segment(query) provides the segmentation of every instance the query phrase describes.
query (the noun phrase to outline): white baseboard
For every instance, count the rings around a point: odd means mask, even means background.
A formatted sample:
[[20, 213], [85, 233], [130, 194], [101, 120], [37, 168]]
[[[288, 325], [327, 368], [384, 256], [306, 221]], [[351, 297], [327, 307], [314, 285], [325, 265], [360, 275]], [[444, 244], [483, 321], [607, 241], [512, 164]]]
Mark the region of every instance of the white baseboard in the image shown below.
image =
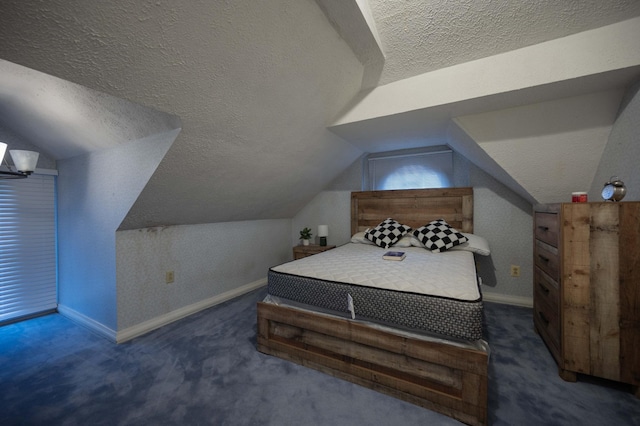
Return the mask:
[[[203, 300], [141, 323], [116, 332], [102, 324], [74, 310], [63, 305], [58, 305], [58, 312], [62, 315], [112, 341], [119, 343], [127, 341], [195, 313], [257, 289], [265, 285], [268, 279], [264, 278], [210, 298]], [[483, 301], [533, 308], [533, 299], [529, 297], [515, 296], [484, 292]]]
[[482, 296], [484, 301], [526, 307], [533, 308], [533, 298], [529, 297], [516, 296], [506, 295], [494, 293], [484, 292]]
[[153, 330], [190, 315], [257, 289], [267, 284], [267, 279], [264, 278], [226, 292], [221, 294], [172, 311], [168, 313], [117, 332], [113, 340], [119, 343], [127, 341], [147, 333]]
[[62, 315], [79, 324], [84, 326], [110, 340], [117, 343], [121, 343], [142, 335], [163, 326], [192, 314], [216, 305], [254, 290], [266, 285], [268, 279], [264, 278], [259, 280], [210, 298], [178, 309], [163, 315], [144, 322], [117, 332], [94, 320], [74, 310], [63, 305], [58, 305], [58, 312]]
[[60, 314], [81, 325], [112, 341], [116, 342], [116, 331], [90, 318], [83, 314], [63, 305], [58, 304], [57, 310]]

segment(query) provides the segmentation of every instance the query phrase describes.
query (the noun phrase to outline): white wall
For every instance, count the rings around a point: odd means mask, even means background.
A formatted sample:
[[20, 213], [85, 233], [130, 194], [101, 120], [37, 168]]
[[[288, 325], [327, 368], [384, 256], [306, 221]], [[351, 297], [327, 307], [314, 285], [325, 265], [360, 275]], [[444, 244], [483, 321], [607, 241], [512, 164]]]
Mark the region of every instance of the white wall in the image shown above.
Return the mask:
[[347, 243], [350, 238], [350, 199], [351, 195], [350, 191], [323, 191], [315, 197], [292, 219], [291, 237], [291, 245], [300, 245], [299, 232], [305, 227], [309, 227], [312, 231], [312, 243], [316, 244], [320, 243], [317, 237], [318, 225], [328, 225], [329, 230], [329, 234], [327, 238], [327, 244], [332, 245], [341, 245]]
[[[116, 237], [118, 326], [119, 331], [188, 307], [216, 297], [253, 283], [254, 287], [266, 284], [266, 277], [269, 267], [285, 262], [291, 258], [290, 233], [292, 223], [289, 219], [268, 220], [145, 228], [118, 232]], [[174, 271], [175, 283], [167, 284], [165, 278], [166, 271]]]
[[[474, 233], [487, 239], [491, 249], [491, 256], [476, 256], [478, 272], [483, 281], [483, 294], [486, 300], [503, 300], [508, 303], [532, 305], [533, 285], [533, 242], [532, 205], [510, 190], [475, 165], [469, 164], [470, 184], [474, 189]], [[510, 265], [521, 266], [521, 277], [510, 277]]]
[[[532, 205], [458, 153], [454, 158], [456, 186], [474, 186], [474, 217], [475, 233], [484, 237], [489, 241], [492, 252], [490, 257], [477, 257], [478, 271], [484, 282], [483, 293], [491, 299], [524, 304], [530, 303], [533, 289], [532, 228]], [[640, 80], [627, 90], [589, 192], [589, 201], [601, 201], [600, 194], [603, 184], [612, 175], [618, 175], [625, 183], [628, 191], [625, 201], [640, 201], [640, 119]], [[297, 226], [303, 225], [312, 226], [321, 218], [343, 214], [348, 217], [350, 213], [348, 192], [361, 189], [361, 159], [359, 159], [337, 179], [328, 190], [320, 194], [295, 217], [293, 233], [297, 236]], [[332, 233], [336, 241], [347, 241], [346, 231], [337, 224], [340, 234]], [[510, 276], [510, 265], [520, 265], [522, 275], [517, 278]], [[340, 190], [344, 192], [341, 196], [331, 192]], [[457, 133], [451, 133], [451, 138]]]
[[[459, 154], [454, 154], [454, 177], [456, 186], [472, 186], [474, 190], [474, 233], [485, 237], [489, 242], [492, 253], [490, 257], [476, 256], [478, 271], [484, 282], [483, 293], [487, 299], [532, 306], [533, 271], [532, 266], [532, 205]], [[292, 239], [297, 245], [298, 229], [304, 226], [313, 227], [323, 221], [329, 225], [330, 231], [329, 244], [342, 244], [348, 242], [350, 237], [350, 192], [361, 190], [362, 159], [358, 159], [324, 191], [317, 196], [292, 219]], [[510, 276], [510, 267], [513, 264], [521, 267], [521, 277], [515, 278]]]
[[626, 185], [628, 191], [623, 201], [640, 201], [640, 79], [627, 90], [622, 102], [618, 115], [609, 136], [608, 141], [602, 156], [588, 194], [590, 201], [601, 201], [601, 191], [605, 183], [613, 175], [617, 175]]
[[58, 161], [58, 262], [59, 276], [58, 281], [59, 309], [64, 314], [92, 324], [109, 334], [117, 330], [116, 269], [116, 231], [151, 175], [175, 139], [180, 129], [154, 135], [107, 150]]
[[314, 236], [313, 240], [317, 244], [317, 225], [324, 224], [329, 225], [329, 235], [326, 243], [333, 245], [341, 245], [347, 243], [351, 238], [350, 219], [350, 203], [351, 191], [362, 191], [362, 166], [366, 153], [354, 162], [337, 177], [330, 184], [325, 190], [317, 195], [302, 209], [296, 215], [292, 220], [292, 245], [299, 245], [299, 231], [304, 227], [311, 227]]

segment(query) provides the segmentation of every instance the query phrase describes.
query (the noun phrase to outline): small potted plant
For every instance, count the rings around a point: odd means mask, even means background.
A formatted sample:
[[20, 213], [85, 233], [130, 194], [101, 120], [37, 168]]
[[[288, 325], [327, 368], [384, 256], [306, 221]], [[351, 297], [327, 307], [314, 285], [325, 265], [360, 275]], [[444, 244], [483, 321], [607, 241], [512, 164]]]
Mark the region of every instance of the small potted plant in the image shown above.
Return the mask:
[[309, 245], [309, 242], [312, 236], [311, 229], [306, 227], [304, 229], [300, 231], [300, 239], [302, 240], [302, 244], [305, 246]]

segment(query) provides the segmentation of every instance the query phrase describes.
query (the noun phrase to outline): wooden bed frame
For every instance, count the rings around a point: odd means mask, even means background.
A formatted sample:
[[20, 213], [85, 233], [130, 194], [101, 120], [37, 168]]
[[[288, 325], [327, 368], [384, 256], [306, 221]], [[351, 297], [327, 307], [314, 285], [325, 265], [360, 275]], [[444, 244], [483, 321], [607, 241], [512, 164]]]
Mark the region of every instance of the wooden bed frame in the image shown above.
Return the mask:
[[[488, 354], [484, 351], [408, 337], [392, 330], [372, 327], [362, 322], [262, 302], [258, 302], [258, 351], [279, 357], [355, 383], [441, 413], [471, 425], [486, 425], [487, 421]], [[473, 232], [473, 188], [356, 192], [352, 193], [352, 234], [376, 225], [389, 216], [402, 223], [414, 227], [419, 227], [434, 219], [443, 218], [452, 226], [462, 232]]]

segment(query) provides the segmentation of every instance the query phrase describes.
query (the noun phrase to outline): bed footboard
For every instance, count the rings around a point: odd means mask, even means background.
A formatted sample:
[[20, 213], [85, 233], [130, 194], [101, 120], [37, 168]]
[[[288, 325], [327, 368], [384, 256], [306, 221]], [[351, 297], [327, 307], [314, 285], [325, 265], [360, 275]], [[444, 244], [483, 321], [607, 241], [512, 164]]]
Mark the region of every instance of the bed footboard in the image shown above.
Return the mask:
[[346, 319], [328, 316], [258, 301], [258, 350], [372, 389], [443, 414], [470, 425], [485, 425], [487, 421], [487, 383], [488, 357], [486, 352], [406, 337]]

